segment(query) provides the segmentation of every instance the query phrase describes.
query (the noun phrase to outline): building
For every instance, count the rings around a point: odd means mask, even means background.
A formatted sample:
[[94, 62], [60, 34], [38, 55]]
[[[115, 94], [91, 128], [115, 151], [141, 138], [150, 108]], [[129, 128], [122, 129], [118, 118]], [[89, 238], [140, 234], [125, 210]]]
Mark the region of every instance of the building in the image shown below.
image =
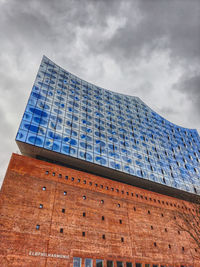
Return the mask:
[[3, 184], [0, 197], [0, 229], [1, 233], [0, 260], [4, 266], [92, 266], [143, 267], [200, 266], [200, 262], [196, 257], [199, 253], [190, 237], [176, 229], [176, 211], [182, 209], [183, 203], [190, 209], [191, 205], [189, 201], [198, 199], [200, 192], [200, 139], [197, 131], [180, 127], [168, 121], [154, 112], [137, 97], [127, 96], [106, 90], [84, 81], [61, 68], [44, 56], [33, 87], [16, 137], [22, 155], [13, 154]]

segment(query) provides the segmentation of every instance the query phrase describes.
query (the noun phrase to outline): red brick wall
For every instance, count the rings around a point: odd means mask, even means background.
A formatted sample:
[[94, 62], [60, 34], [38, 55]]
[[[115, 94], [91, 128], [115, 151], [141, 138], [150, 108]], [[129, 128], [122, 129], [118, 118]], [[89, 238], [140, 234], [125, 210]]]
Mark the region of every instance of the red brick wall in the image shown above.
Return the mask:
[[[5, 178], [0, 195], [0, 266], [72, 266], [73, 256], [77, 257], [98, 259], [126, 261], [155, 264], [161, 264], [169, 266], [200, 266], [200, 263], [194, 261], [195, 250], [191, 240], [183, 233], [179, 234], [175, 226], [174, 212], [181, 204], [181, 200], [138, 188], [83, 172], [45, 162], [19, 155], [13, 154]], [[30, 252], [41, 252], [49, 254], [70, 255], [68, 259], [29, 255]], [[36, 230], [36, 224], [40, 224], [40, 229]], [[41, 189], [46, 186], [46, 192]], [[68, 195], [63, 195], [65, 190]], [[86, 236], [81, 236], [84, 231]], [[61, 210], [65, 208], [65, 214]], [[63, 227], [63, 233], [59, 232]], [[82, 196], [86, 196], [85, 201]], [[67, 174], [68, 179], [64, 178]], [[38, 207], [42, 204], [43, 208]], [[101, 238], [104, 234], [105, 239]]]

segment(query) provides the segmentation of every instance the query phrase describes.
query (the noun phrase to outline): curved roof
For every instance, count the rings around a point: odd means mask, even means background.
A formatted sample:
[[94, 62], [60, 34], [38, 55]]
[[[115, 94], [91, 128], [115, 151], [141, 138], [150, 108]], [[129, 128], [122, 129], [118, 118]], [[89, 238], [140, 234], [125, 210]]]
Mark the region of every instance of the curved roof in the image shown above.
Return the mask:
[[63, 162], [69, 161], [71, 165], [81, 163], [87, 163], [88, 168], [96, 166], [102, 166], [105, 173], [115, 169], [122, 177], [126, 175], [165, 186], [196, 194], [200, 194], [200, 139], [196, 130], [184, 128], [176, 125], [165, 119], [151, 109], [137, 97], [124, 95], [104, 89], [83, 80], [63, 69], [44, 56], [41, 63], [22, 121], [17, 134], [16, 140], [22, 152], [33, 156], [40, 155], [53, 159], [58, 159]]

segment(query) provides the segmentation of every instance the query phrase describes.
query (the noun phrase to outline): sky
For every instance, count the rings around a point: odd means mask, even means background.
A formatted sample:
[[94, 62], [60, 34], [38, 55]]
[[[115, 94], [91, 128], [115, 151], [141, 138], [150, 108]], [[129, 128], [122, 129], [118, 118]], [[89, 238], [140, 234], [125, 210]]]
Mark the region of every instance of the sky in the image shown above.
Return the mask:
[[35, 78], [43, 55], [45, 55], [61, 67], [83, 79], [104, 88], [117, 92], [139, 97], [150, 107], [166, 119], [183, 127], [197, 129], [200, 134], [200, 0], [80, 0], [61, 0], [57, 1], [51, 0], [0, 0], [0, 151], [0, 185], [3, 180], [12, 152], [20, 152], [14, 140]]

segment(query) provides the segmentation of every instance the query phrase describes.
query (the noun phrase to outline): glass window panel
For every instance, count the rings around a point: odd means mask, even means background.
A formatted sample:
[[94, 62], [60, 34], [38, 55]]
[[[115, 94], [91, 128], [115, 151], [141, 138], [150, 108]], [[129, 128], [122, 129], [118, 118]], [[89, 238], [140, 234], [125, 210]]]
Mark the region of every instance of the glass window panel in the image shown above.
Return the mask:
[[92, 267], [93, 266], [92, 261], [93, 263], [92, 259], [86, 258], [85, 261], [85, 267]]
[[108, 260], [107, 263], [107, 267], [113, 267], [114, 266], [113, 261]]
[[103, 267], [103, 260], [99, 259], [96, 259], [96, 267]]
[[123, 262], [119, 261], [117, 261], [117, 267], [123, 267]]
[[73, 267], [81, 267], [81, 258], [77, 257], [74, 257], [73, 260]]

